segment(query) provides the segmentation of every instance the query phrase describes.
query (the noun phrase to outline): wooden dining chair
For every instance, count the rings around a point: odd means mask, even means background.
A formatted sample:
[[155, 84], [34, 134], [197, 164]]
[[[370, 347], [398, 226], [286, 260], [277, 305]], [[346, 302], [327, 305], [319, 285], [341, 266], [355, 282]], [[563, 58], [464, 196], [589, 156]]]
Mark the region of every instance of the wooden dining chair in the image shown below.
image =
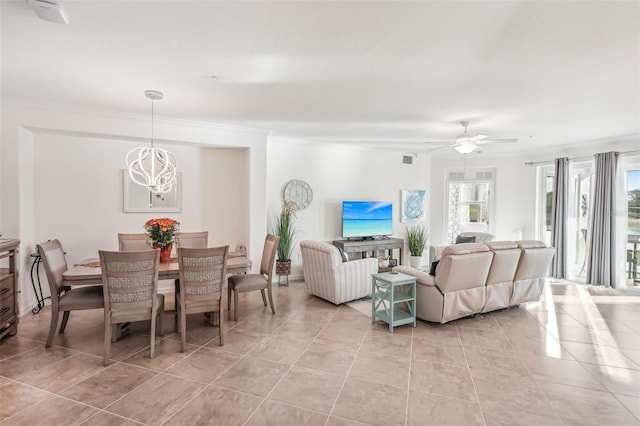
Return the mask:
[[119, 251], [137, 251], [148, 250], [152, 247], [148, 235], [144, 233], [118, 233], [118, 239]]
[[209, 325], [214, 326], [214, 313], [218, 313], [219, 337], [219, 345], [223, 346], [223, 315], [220, 315], [222, 307], [222, 294], [226, 272], [226, 262], [228, 251], [228, 246], [209, 248], [178, 248], [179, 274], [179, 283], [176, 292], [176, 307], [177, 311], [176, 320], [176, 329], [181, 335], [181, 352], [185, 351], [186, 337], [186, 315], [197, 313], [209, 313]]
[[208, 231], [202, 231], [200, 232], [180, 232], [176, 237], [176, 246], [179, 248], [208, 248]]
[[272, 296], [272, 285], [273, 269], [279, 237], [271, 234], [267, 234], [264, 245], [260, 269], [260, 273], [256, 274], [240, 274], [229, 277], [228, 282], [228, 309], [231, 309], [231, 296], [233, 291], [234, 307], [234, 321], [238, 321], [238, 297], [240, 293], [260, 290], [262, 295], [263, 302], [266, 307], [267, 301], [265, 294], [265, 290], [267, 290], [269, 303], [273, 314], [275, 314], [275, 309]]
[[63, 312], [63, 318], [59, 332], [63, 333], [65, 329], [70, 315], [70, 311], [77, 310], [99, 309], [104, 307], [104, 301], [102, 293], [102, 286], [88, 286], [73, 288], [66, 283], [63, 278], [63, 273], [68, 269], [63, 248], [59, 240], [55, 239], [48, 242], [36, 245], [38, 253], [41, 257], [49, 284], [51, 296], [51, 320], [49, 332], [45, 347], [50, 347], [52, 343], [56, 330], [60, 312]]
[[157, 293], [160, 249], [137, 251], [99, 251], [102, 273], [105, 314], [104, 327], [104, 356], [103, 365], [109, 365], [113, 325], [127, 322], [151, 320], [150, 336], [150, 359], [155, 357], [155, 345], [156, 325], [159, 321], [160, 336], [164, 336], [164, 295]]

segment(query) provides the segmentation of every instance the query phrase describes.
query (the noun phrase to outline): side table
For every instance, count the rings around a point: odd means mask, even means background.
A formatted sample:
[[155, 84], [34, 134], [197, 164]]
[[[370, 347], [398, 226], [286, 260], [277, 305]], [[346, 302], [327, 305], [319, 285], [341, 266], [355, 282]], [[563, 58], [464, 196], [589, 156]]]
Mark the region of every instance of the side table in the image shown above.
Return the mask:
[[[416, 291], [416, 278], [406, 274], [391, 272], [372, 274], [372, 323], [379, 319], [389, 324], [389, 331], [393, 334], [393, 328], [400, 325], [409, 324], [416, 326], [416, 313], [415, 309]], [[400, 309], [403, 303], [406, 307], [407, 311]]]

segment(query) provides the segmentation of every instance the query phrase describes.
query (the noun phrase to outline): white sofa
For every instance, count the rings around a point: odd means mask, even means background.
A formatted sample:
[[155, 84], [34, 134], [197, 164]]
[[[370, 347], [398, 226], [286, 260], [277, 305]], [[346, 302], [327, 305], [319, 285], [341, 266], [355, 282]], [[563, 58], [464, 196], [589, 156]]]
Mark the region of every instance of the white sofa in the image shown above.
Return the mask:
[[371, 275], [378, 272], [378, 261], [374, 258], [367, 258], [344, 262], [338, 248], [330, 244], [314, 241], [305, 240], [300, 243], [305, 284], [311, 293], [335, 304], [339, 304], [371, 295]]
[[416, 277], [416, 314], [418, 318], [428, 321], [443, 323], [474, 314], [503, 308], [526, 302], [539, 300], [545, 283], [548, 268], [555, 250], [538, 241], [498, 242], [457, 244], [444, 248], [434, 276], [420, 270], [406, 266], [396, 266], [393, 270]]

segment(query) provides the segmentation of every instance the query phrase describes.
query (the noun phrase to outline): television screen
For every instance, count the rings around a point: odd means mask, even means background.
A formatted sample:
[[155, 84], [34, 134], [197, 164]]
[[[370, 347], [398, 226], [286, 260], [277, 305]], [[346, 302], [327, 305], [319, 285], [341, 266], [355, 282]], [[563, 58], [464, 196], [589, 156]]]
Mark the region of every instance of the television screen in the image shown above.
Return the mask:
[[392, 234], [392, 203], [388, 201], [343, 201], [342, 206], [342, 220], [343, 238], [384, 236]]

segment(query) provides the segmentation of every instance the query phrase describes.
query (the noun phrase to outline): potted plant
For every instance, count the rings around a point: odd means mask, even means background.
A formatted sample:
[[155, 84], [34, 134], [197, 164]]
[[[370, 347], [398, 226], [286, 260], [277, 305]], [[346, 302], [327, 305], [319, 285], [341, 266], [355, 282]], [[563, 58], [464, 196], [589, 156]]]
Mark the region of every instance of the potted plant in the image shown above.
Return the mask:
[[286, 276], [290, 275], [291, 269], [291, 257], [293, 250], [296, 231], [293, 225], [293, 218], [295, 218], [296, 206], [294, 202], [284, 202], [280, 213], [275, 222], [273, 233], [279, 237], [277, 248], [276, 261], [276, 274], [280, 276]]
[[170, 257], [173, 243], [179, 231], [179, 222], [173, 219], [167, 218], [161, 218], [157, 219], [150, 219], [145, 223], [144, 227], [150, 240], [153, 242], [153, 248], [160, 248], [161, 252], [160, 257], [160, 261], [164, 263], [170, 262]]
[[425, 249], [428, 237], [428, 233], [423, 225], [413, 225], [407, 228], [407, 242], [410, 254], [410, 264], [412, 267], [420, 269], [422, 266], [422, 254], [424, 249]]

